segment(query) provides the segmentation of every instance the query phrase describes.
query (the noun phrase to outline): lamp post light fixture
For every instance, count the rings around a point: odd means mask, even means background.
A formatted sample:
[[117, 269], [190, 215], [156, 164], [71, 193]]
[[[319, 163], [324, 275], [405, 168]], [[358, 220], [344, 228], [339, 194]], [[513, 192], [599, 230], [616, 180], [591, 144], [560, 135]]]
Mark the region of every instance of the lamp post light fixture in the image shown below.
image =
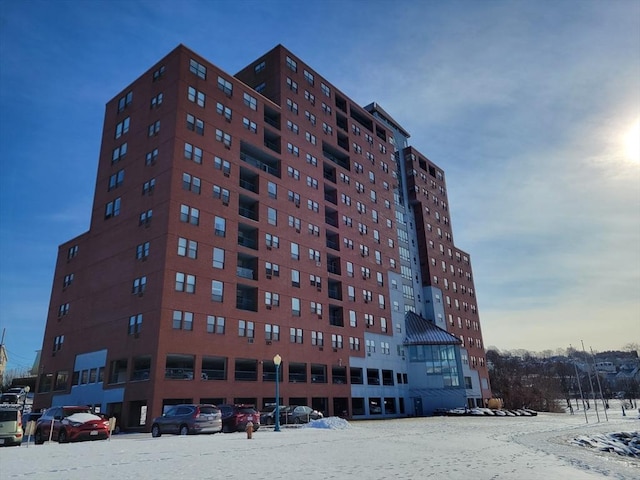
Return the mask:
[[280, 355], [276, 354], [273, 359], [276, 371], [276, 396], [275, 401], [276, 405], [275, 412], [275, 423], [274, 432], [280, 432], [280, 410], [279, 405], [280, 407], [279, 392], [279, 370], [282, 359]]

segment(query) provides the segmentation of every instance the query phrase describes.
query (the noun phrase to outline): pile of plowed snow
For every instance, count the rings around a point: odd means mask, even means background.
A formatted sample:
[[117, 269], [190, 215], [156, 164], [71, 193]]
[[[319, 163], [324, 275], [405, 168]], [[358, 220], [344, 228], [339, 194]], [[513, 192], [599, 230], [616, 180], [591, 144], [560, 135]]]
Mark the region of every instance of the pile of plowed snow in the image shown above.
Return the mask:
[[337, 417], [328, 417], [324, 418], [310, 421], [306, 426], [308, 428], [315, 428], [337, 430], [342, 430], [347, 429], [351, 427], [349, 423], [345, 420], [341, 418]]

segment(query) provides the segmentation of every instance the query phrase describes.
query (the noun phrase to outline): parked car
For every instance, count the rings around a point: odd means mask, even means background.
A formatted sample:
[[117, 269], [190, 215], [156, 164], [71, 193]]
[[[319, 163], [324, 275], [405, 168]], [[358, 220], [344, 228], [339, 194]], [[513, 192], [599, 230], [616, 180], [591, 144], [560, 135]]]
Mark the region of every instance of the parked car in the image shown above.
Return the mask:
[[[263, 409], [261, 410], [260, 417], [260, 423], [264, 425], [275, 425], [275, 415], [276, 405], [268, 405]], [[280, 419], [282, 419], [284, 412], [289, 408], [280, 404], [279, 409]]]
[[48, 408], [37, 421], [34, 437], [35, 444], [40, 445], [49, 439], [56, 440], [61, 443], [89, 440], [97, 440], [109, 438], [109, 424], [108, 420], [101, 416], [96, 414], [87, 406], [59, 406]]
[[221, 412], [215, 405], [207, 404], [183, 404], [170, 407], [163, 415], [154, 419], [152, 423], [151, 432], [153, 437], [159, 437], [164, 433], [185, 435], [203, 433], [218, 433], [222, 431], [222, 416]]
[[284, 423], [295, 423], [293, 424], [307, 423], [311, 420], [315, 420], [323, 418], [323, 414], [319, 411], [315, 410], [308, 406], [292, 406], [286, 413], [286, 419]]
[[244, 431], [248, 422], [252, 422], [254, 431], [258, 430], [260, 426], [260, 413], [255, 409], [253, 405], [238, 404], [234, 405], [230, 404], [224, 404], [218, 406], [222, 413], [223, 432], [227, 433], [240, 431]]
[[21, 445], [23, 438], [23, 433], [21, 415], [21, 410], [16, 407], [0, 407], [0, 446], [17, 446]]
[[21, 404], [20, 397], [17, 393], [3, 393], [0, 397], [0, 404]]

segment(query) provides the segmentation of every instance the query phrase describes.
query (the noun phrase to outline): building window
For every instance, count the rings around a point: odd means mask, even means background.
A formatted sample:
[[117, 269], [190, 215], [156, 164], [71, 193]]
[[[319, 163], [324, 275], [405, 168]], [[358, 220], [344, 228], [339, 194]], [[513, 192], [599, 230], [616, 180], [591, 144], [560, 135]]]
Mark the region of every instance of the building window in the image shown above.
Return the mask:
[[216, 129], [216, 140], [223, 143], [224, 144], [226, 148], [230, 148], [232, 144], [232, 139], [231, 135], [219, 129]]
[[303, 333], [302, 329], [298, 328], [290, 328], [290, 341], [291, 343], [295, 343], [302, 344], [303, 342]]
[[74, 274], [72, 273], [67, 275], [64, 278], [63, 284], [63, 288], [65, 288], [72, 284], [74, 278]]
[[300, 316], [301, 311], [300, 306], [300, 299], [294, 297], [294, 298], [291, 299], [292, 311], [292, 316]]
[[139, 216], [139, 225], [149, 225], [151, 221], [153, 213], [152, 209], [142, 212]]
[[131, 118], [127, 117], [116, 125], [115, 133], [115, 137], [116, 139], [120, 138], [123, 134], [125, 134], [129, 131], [130, 123], [130, 119]]
[[298, 113], [298, 104], [290, 99], [288, 99], [286, 100], [287, 108], [288, 110], [297, 115]]
[[247, 321], [243, 320], [239, 320], [238, 325], [238, 336], [250, 338], [254, 338], [254, 322]]
[[201, 185], [201, 181], [199, 177], [194, 177], [187, 173], [183, 173], [183, 189], [189, 191], [193, 192], [200, 195]]
[[229, 177], [230, 175], [230, 163], [226, 160], [224, 160], [216, 156], [215, 158], [214, 156], [214, 168], [222, 171], [225, 177]]
[[112, 201], [107, 203], [105, 207], [105, 219], [106, 219], [117, 216], [120, 214], [121, 201], [120, 197]]
[[176, 311], [173, 312], [173, 329], [189, 330], [189, 331], [193, 330], [193, 322], [194, 314], [191, 312]]
[[213, 262], [212, 264], [213, 268], [222, 269], [224, 269], [225, 259], [225, 253], [224, 249], [220, 248], [214, 247], [213, 252]]
[[309, 72], [305, 69], [303, 72], [305, 80], [311, 85], [314, 85], [314, 75]]
[[157, 148], [147, 153], [146, 156], [145, 161], [145, 165], [152, 165], [156, 163], [158, 155], [158, 150]]
[[117, 172], [111, 175], [109, 181], [108, 190], [110, 191], [122, 185], [122, 184], [124, 180], [124, 169], [122, 169]]
[[279, 294], [277, 293], [269, 292], [265, 292], [265, 305], [267, 309], [271, 309], [273, 307], [278, 307], [279, 305]]
[[270, 341], [280, 341], [279, 325], [265, 324], [265, 340]]
[[195, 241], [180, 237], [178, 239], [178, 244], [177, 253], [179, 256], [188, 257], [194, 259], [198, 258], [197, 257], [198, 243]]
[[311, 334], [311, 341], [312, 345], [320, 346], [320, 347], [324, 346], [323, 333], [324, 332], [320, 332], [312, 331]]
[[296, 146], [288, 142], [287, 147], [288, 152], [292, 154], [297, 157], [299, 156], [299, 148]]
[[187, 159], [192, 160], [196, 163], [200, 164], [202, 163], [203, 153], [202, 149], [194, 146], [188, 143], [185, 143], [184, 153], [184, 157]]
[[59, 306], [58, 315], [58, 317], [61, 317], [66, 315], [69, 313], [70, 305], [69, 303], [66, 303]]
[[217, 84], [219, 89], [223, 91], [227, 97], [233, 96], [232, 95], [233, 91], [233, 87], [232, 83], [220, 76], [218, 76], [218, 80]]
[[147, 242], [137, 245], [136, 250], [136, 259], [146, 259], [149, 255], [150, 246], [150, 242]]
[[298, 92], [298, 86], [297, 82], [293, 81], [291, 78], [287, 77], [286, 81], [288, 88], [292, 91], [296, 93]]
[[243, 94], [244, 104], [250, 108], [255, 111], [257, 111], [257, 99], [246, 93]]
[[131, 335], [135, 335], [140, 333], [143, 319], [143, 315], [142, 314], [138, 314], [130, 317], [129, 321], [128, 330], [128, 334]]
[[158, 135], [160, 130], [160, 120], [158, 120], [148, 126], [148, 136], [150, 137]]
[[120, 112], [124, 110], [127, 106], [131, 104], [133, 95], [133, 91], [129, 91], [126, 95], [120, 98], [118, 104], [118, 112]]
[[305, 99], [311, 103], [311, 105], [315, 105], [315, 96], [306, 90], [304, 95]]
[[263, 70], [265, 69], [266, 65], [265, 61], [263, 61], [255, 65], [254, 69], [254, 73], [258, 73]]
[[143, 183], [142, 195], [151, 195], [153, 192], [155, 188], [156, 182], [155, 178], [153, 178]]
[[206, 67], [195, 60], [194, 59], [190, 59], [190, 72], [194, 73], [194, 74], [203, 79], [206, 79], [207, 70]]
[[276, 208], [268, 207], [267, 211], [268, 215], [267, 220], [270, 225], [277, 226], [277, 212]]
[[289, 57], [290, 56], [286, 56], [286, 66], [291, 70], [294, 72], [297, 72], [297, 62]]
[[121, 145], [115, 148], [112, 153], [112, 164], [117, 162], [124, 158], [127, 152], [128, 148], [128, 146], [126, 142]]
[[59, 335], [61, 336], [57, 336], [54, 338], [53, 351], [53, 352], [57, 352], [57, 351], [61, 350], [62, 347], [64, 342], [64, 335]]
[[67, 252], [67, 259], [71, 260], [74, 257], [78, 254], [78, 246], [76, 245], [72, 246], [74, 247], [69, 247], [69, 249]]
[[180, 211], [180, 221], [184, 223], [189, 223], [193, 225], [199, 225], [199, 210], [195, 208], [182, 204]]
[[163, 100], [163, 93], [159, 93], [151, 99], [150, 104], [150, 108], [152, 109], [157, 108], [162, 104]]
[[153, 82], [157, 81], [163, 77], [165, 73], [165, 69], [166, 70], [164, 65], [163, 65], [153, 72], [152, 79]]
[[321, 89], [323, 93], [325, 96], [329, 97], [331, 96], [331, 92], [330, 87], [321, 82]]
[[223, 301], [223, 297], [224, 287], [223, 282], [215, 280], [213, 280], [212, 283], [212, 301], [218, 302], [222, 302]]
[[232, 109], [223, 105], [222, 103], [218, 102], [216, 108], [217, 113], [220, 115], [224, 116], [227, 121], [230, 122], [232, 118]]
[[200, 135], [204, 135], [204, 121], [190, 114], [186, 114], [186, 123], [187, 129], [195, 132]]
[[207, 318], [207, 333], [220, 334], [225, 334], [225, 317], [217, 317], [209, 315]]
[[132, 287], [132, 294], [137, 295], [141, 295], [145, 292], [147, 280], [146, 276], [145, 276], [134, 279]]
[[176, 279], [175, 290], [188, 293], [195, 293], [196, 277], [193, 275], [186, 274], [181, 272], [176, 272]]
[[216, 236], [225, 237], [226, 235], [226, 219], [216, 216], [214, 220], [214, 232]]
[[204, 93], [199, 91], [194, 88], [190, 86], [188, 88], [188, 100], [196, 104], [201, 107], [205, 107], [205, 104], [206, 98]]
[[253, 133], [257, 133], [257, 124], [249, 119], [245, 117], [243, 117], [243, 125], [245, 128]]
[[267, 233], [266, 235], [265, 233], [265, 242], [268, 250], [269, 249], [273, 248], [278, 249], [279, 247], [279, 237]]

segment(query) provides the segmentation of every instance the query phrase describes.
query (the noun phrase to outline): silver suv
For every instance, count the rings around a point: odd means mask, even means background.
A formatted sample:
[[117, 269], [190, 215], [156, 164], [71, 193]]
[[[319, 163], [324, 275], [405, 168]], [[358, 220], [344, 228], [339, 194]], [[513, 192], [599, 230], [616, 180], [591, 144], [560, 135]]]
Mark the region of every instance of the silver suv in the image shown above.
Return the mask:
[[21, 445], [23, 438], [23, 433], [21, 415], [21, 409], [14, 407], [4, 407], [0, 407], [0, 446], [17, 446]]

